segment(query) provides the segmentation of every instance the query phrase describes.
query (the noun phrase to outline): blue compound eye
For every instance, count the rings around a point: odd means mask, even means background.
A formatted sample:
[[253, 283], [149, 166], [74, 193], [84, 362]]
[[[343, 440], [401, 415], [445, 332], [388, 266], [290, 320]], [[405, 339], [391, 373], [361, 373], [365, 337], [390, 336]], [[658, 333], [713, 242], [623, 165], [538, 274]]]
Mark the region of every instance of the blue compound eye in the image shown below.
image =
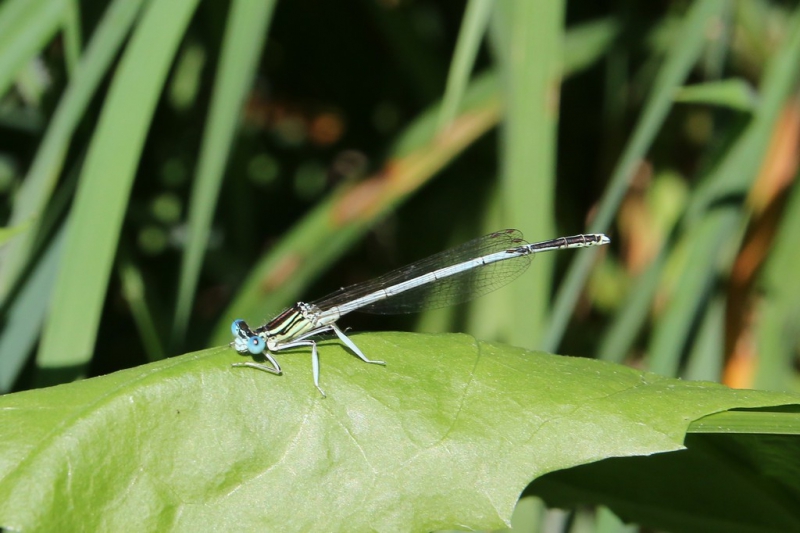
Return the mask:
[[234, 320], [231, 326], [231, 331], [233, 335], [239, 335], [240, 329], [241, 329], [241, 325], [244, 321], [240, 319], [235, 319], [237, 320]]
[[260, 354], [265, 349], [265, 345], [264, 341], [261, 337], [257, 336], [253, 336], [248, 339], [247, 347], [250, 353], [254, 355]]

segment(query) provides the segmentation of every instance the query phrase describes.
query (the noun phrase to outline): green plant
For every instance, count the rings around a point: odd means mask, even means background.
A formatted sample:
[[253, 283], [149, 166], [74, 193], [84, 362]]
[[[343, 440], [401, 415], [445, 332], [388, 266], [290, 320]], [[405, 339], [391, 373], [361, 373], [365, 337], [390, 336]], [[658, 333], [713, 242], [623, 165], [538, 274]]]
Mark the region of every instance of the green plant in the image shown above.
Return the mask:
[[[0, 135], [0, 181], [8, 190], [0, 287], [0, 392], [23, 391], [0, 397], [0, 527], [121, 529], [134, 517], [153, 529], [242, 525], [257, 528], [412, 530], [501, 526], [526, 483], [514, 527], [533, 528], [544, 509], [533, 494], [554, 505], [601, 504], [597, 528], [621, 528], [609, 509], [625, 518], [678, 531], [788, 530], [798, 526], [793, 468], [798, 431], [797, 394], [747, 391], [657, 376], [678, 376], [774, 390], [796, 390], [798, 212], [796, 140], [800, 10], [781, 3], [708, 0], [603, 13], [575, 2], [471, 0], [464, 11], [432, 2], [327, 4], [305, 13], [301, 3], [112, 0], [104, 4], [62, 0], [6, 0], [0, 7]], [[614, 248], [537, 258], [533, 269], [511, 286], [461, 309], [426, 312], [417, 323], [349, 320], [354, 328], [468, 332], [475, 336], [390, 334], [358, 335], [360, 347], [390, 362], [387, 370], [363, 365], [332, 342], [322, 347], [323, 381], [331, 397], [323, 401], [310, 385], [305, 351], [279, 355], [287, 375], [278, 378], [228, 366], [242, 358], [227, 346], [166, 359], [189, 350], [229, 344], [231, 319], [265, 320], [289, 305], [495, 229], [517, 227], [536, 240], [585, 230], [611, 233]], [[639, 365], [656, 374], [586, 360], [561, 359], [476, 339]], [[708, 486], [689, 478], [699, 467], [708, 468]], [[129, 369], [48, 389], [43, 387], [125, 368]], [[727, 514], [722, 503], [736, 497], [743, 501]], [[553, 261], [570, 261], [563, 277]]]

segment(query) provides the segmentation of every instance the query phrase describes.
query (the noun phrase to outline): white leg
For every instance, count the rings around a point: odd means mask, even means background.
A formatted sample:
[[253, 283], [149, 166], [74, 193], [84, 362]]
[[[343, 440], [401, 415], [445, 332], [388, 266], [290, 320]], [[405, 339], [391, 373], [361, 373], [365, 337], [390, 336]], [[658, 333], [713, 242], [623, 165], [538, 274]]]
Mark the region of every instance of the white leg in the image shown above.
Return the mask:
[[372, 364], [386, 365], [385, 361], [369, 360], [363, 353], [341, 330], [335, 323], [326, 325], [306, 333], [290, 343], [285, 345], [281, 345], [279, 349], [283, 350], [286, 346], [294, 346], [296, 341], [301, 341], [313, 336], [319, 335], [328, 331], [333, 331], [341, 341], [363, 361]]
[[289, 343], [283, 344], [274, 349], [281, 351], [297, 347], [306, 346], [310, 346], [312, 350], [312, 372], [315, 385], [324, 398], [326, 394], [321, 388], [319, 384], [319, 359], [316, 342], [313, 340], [299, 338]]
[[364, 362], [373, 364], [377, 364], [385, 366], [387, 364], [383, 361], [373, 360], [368, 359], [354, 343], [341, 331], [335, 323], [330, 324], [330, 328], [339, 338], [343, 343], [347, 346]]
[[237, 367], [248, 367], [257, 369], [261, 370], [278, 375], [281, 375], [282, 373], [281, 367], [268, 351], [263, 352], [263, 354], [266, 358], [272, 365], [272, 367], [267, 366], [267, 365], [250, 361], [246, 362], [232, 364], [232, 366]]
[[312, 361], [312, 372], [315, 385], [324, 398], [326, 396], [325, 392], [321, 388], [319, 384], [319, 359], [316, 342], [312, 341], [312, 351], [311, 355]]

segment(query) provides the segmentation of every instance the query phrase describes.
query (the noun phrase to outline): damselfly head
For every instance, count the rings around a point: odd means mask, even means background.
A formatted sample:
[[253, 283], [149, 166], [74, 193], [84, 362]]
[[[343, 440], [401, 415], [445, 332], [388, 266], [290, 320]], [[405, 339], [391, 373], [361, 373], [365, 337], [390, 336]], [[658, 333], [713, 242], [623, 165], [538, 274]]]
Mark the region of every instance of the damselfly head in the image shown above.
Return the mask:
[[241, 319], [237, 319], [232, 322], [231, 331], [234, 336], [240, 336], [241, 332], [243, 328], [249, 329], [245, 321]]
[[[253, 341], [253, 339], [259, 339], [261, 338], [255, 335], [244, 320], [239, 319], [232, 321], [231, 330], [232, 334], [235, 336], [233, 344], [237, 352], [244, 354], [250, 353], [253, 354], [260, 353], [264, 348], [254, 351], [259, 344], [259, 340]], [[262, 339], [261, 343], [262, 347], [264, 343]]]

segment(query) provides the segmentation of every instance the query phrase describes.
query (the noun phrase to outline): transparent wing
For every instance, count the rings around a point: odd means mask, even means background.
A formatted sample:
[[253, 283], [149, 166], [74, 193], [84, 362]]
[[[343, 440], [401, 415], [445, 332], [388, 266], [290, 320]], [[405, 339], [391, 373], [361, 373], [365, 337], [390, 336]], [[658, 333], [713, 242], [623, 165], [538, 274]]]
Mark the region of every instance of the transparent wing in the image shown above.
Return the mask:
[[[471, 300], [500, 288], [518, 277], [530, 264], [531, 256], [525, 255], [477, 267], [392, 296], [363, 307], [357, 311], [376, 314], [397, 314], [418, 312], [422, 310], [440, 308]], [[503, 230], [473, 240], [452, 249], [441, 252], [371, 280], [343, 288], [312, 303], [323, 311], [423, 275], [436, 270], [461, 263], [490, 254], [526, 245], [519, 230]]]

